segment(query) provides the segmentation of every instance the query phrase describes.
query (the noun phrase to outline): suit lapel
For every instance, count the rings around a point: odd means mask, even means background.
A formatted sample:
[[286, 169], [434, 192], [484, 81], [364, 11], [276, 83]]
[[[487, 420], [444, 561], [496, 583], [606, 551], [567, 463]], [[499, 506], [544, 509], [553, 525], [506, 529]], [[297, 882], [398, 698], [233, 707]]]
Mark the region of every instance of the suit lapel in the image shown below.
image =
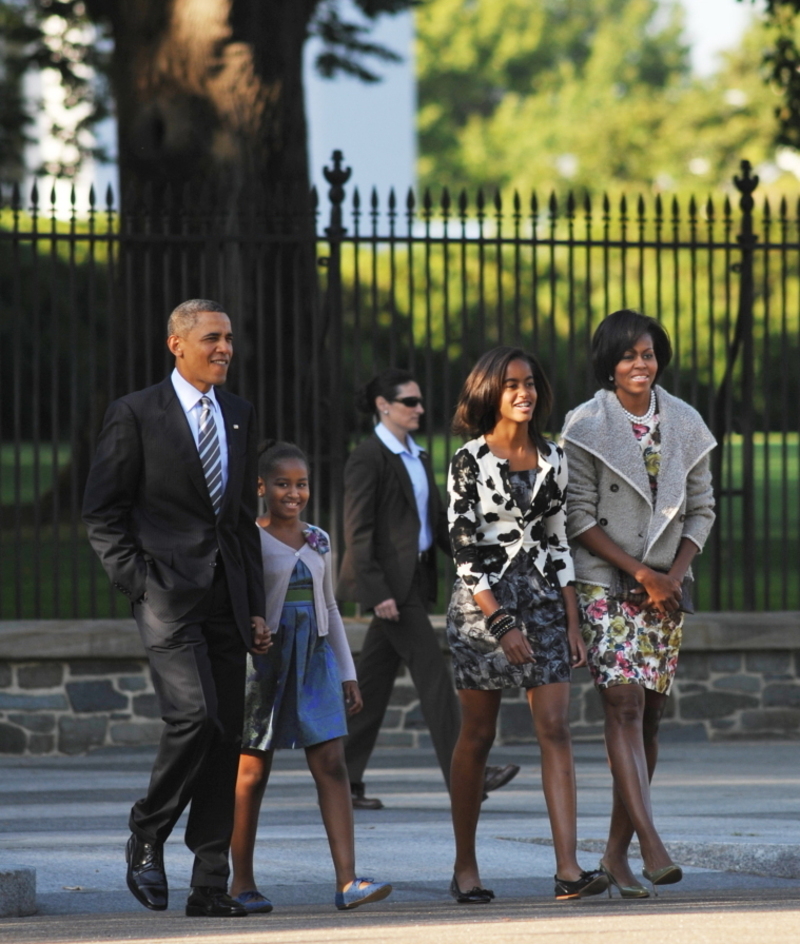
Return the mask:
[[213, 508], [196, 444], [185, 413], [175, 391], [170, 378], [166, 378], [160, 391], [160, 403], [162, 410], [160, 417], [165, 441], [172, 444], [173, 449], [177, 452], [182, 465], [203, 500], [213, 513]]
[[376, 435], [381, 447], [385, 452], [389, 465], [394, 471], [401, 487], [402, 492], [411, 506], [416, 510], [417, 506], [410, 477], [400, 454], [394, 453], [385, 446]]
[[432, 533], [435, 539], [440, 498], [432, 467], [431, 461], [427, 452], [424, 450], [419, 454], [425, 470], [428, 483], [428, 517]]

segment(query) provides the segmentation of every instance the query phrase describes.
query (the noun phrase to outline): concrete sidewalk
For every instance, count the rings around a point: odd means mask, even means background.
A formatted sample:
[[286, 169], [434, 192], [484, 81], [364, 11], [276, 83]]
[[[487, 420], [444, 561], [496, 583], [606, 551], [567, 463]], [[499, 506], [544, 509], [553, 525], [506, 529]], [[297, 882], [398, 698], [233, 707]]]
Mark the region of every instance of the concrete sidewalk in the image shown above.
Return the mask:
[[[126, 890], [123, 852], [129, 806], [145, 790], [153, 754], [149, 750], [97, 752], [84, 757], [0, 758], [0, 868], [34, 867], [37, 875], [37, 917], [0, 919], [0, 941], [153, 940], [184, 937], [205, 941], [235, 935], [239, 942], [264, 929], [273, 941], [278, 928], [343, 928], [341, 915], [333, 910], [333, 872], [312, 782], [301, 752], [279, 752], [262, 812], [255, 868], [261, 886], [277, 907], [274, 915], [248, 918], [246, 924], [187, 921], [182, 915], [191, 862], [179, 827], [165, 849], [172, 904], [165, 916], [144, 911]], [[591, 899], [579, 904], [588, 914], [631, 915], [631, 905], [677, 911], [764, 906], [793, 914], [800, 929], [800, 746], [795, 742], [727, 743], [700, 744], [676, 742], [664, 745], [653, 791], [658, 824], [676, 859], [687, 868], [684, 881], [641, 903]], [[358, 928], [375, 927], [376, 940], [403, 940], [376, 929], [396, 923], [474, 921], [448, 897], [453, 851], [448, 798], [432, 752], [406, 749], [377, 750], [367, 777], [368, 794], [382, 797], [386, 810], [356, 813], [358, 872], [394, 883], [395, 893], [385, 902], [358, 912]], [[485, 802], [479, 829], [479, 854], [484, 881], [499, 897], [479, 920], [512, 921], [534, 912], [554, 919], [567, 914], [553, 903], [553, 860], [536, 748], [526, 745], [495, 750], [492, 759], [496, 764], [514, 760], [524, 765], [520, 776]], [[576, 744], [579, 795], [579, 833], [583, 868], [596, 867], [608, 823], [610, 780], [601, 744]]]

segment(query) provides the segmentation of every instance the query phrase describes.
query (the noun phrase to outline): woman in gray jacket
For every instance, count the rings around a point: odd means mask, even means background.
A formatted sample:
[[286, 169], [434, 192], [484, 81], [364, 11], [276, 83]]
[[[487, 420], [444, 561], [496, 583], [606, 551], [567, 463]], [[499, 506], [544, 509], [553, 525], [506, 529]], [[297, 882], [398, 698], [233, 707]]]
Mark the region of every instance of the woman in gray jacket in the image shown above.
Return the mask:
[[689, 608], [690, 564], [705, 542], [714, 520], [709, 455], [716, 443], [697, 411], [655, 384], [673, 355], [668, 335], [657, 322], [633, 311], [623, 309], [608, 316], [599, 326], [592, 340], [593, 367], [602, 389], [567, 416], [562, 436], [569, 465], [567, 533], [573, 548], [576, 582], [589, 667], [604, 704], [606, 745], [614, 783], [610, 831], [601, 867], [623, 897], [642, 898], [650, 894], [634, 877], [628, 862], [628, 848], [634, 832], [639, 838], [644, 865], [643, 874], [653, 885], [679, 882], [683, 871], [671, 861], [653, 823], [649, 784], [656, 766], [658, 727], [677, 666], [684, 612]]

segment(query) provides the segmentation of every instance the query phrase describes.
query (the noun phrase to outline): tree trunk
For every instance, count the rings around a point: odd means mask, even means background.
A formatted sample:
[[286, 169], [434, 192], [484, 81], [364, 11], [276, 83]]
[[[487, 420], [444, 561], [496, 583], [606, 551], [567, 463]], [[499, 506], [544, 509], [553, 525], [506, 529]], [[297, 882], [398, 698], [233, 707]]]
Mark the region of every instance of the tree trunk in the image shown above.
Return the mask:
[[111, 78], [117, 113], [123, 235], [119, 269], [121, 304], [136, 362], [127, 386], [141, 387], [165, 376], [164, 325], [170, 309], [186, 297], [212, 297], [223, 303], [233, 322], [236, 354], [229, 387], [256, 404], [263, 434], [305, 440], [311, 427], [309, 385], [299, 386], [294, 373], [302, 366], [321, 352], [323, 315], [318, 304], [314, 223], [310, 210], [306, 120], [302, 79], [303, 50], [311, 17], [320, 0], [88, 0], [90, 15], [110, 22], [114, 41]]
[[89, 0], [91, 14], [107, 19], [112, 27], [114, 48], [111, 77], [119, 127], [119, 166], [123, 194], [150, 185], [158, 192], [170, 184], [177, 197], [186, 185], [196, 192], [210, 187], [231, 202], [260, 185], [270, 198], [290, 192], [304, 198], [308, 190], [308, 162], [301, 61], [309, 22], [318, 0]]

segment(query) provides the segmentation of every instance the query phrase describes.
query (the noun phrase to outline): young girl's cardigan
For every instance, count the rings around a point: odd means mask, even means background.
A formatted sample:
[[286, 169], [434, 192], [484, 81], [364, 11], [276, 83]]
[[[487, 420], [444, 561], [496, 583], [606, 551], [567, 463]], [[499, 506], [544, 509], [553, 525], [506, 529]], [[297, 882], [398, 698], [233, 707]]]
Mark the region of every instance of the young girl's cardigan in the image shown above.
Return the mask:
[[[297, 551], [275, 538], [262, 528], [257, 526], [260, 534], [266, 601], [266, 623], [274, 634], [278, 629], [282, 610], [291, 576], [298, 559], [302, 559], [312, 575], [314, 602], [319, 636], [327, 636], [336, 658], [342, 681], [355, 680], [357, 676], [342, 620], [334, 597], [331, 570], [331, 556], [329, 552], [323, 554], [313, 548], [308, 541]], [[323, 531], [313, 526], [309, 526], [312, 540], [324, 547], [329, 547], [328, 535]]]

